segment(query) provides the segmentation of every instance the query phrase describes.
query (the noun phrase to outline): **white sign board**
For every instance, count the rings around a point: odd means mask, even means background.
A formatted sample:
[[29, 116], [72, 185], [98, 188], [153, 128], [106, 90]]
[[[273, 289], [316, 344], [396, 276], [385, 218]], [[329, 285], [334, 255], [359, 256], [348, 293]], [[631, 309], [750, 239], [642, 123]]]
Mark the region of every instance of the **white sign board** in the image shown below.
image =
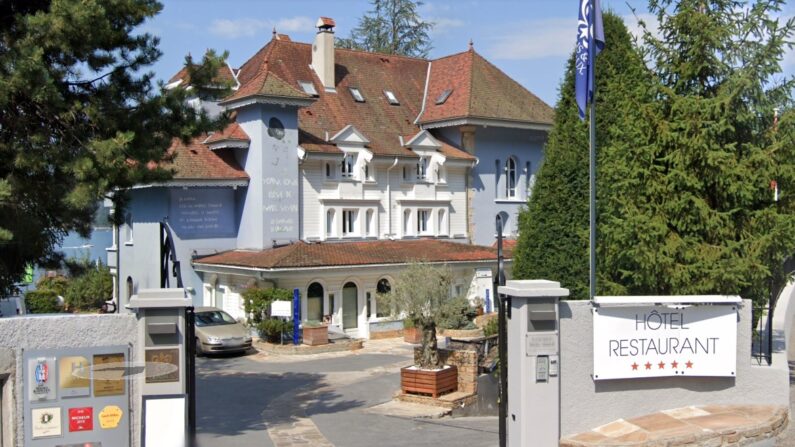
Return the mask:
[[718, 305], [676, 306], [656, 306], [652, 305], [601, 307], [594, 309], [594, 380], [672, 376], [736, 376], [736, 342], [737, 320], [736, 305]]
[[292, 317], [292, 301], [275, 301], [271, 303], [271, 316], [276, 317]]
[[184, 396], [167, 396], [154, 398], [144, 398], [143, 405], [144, 419], [143, 447], [186, 447], [186, 401]]

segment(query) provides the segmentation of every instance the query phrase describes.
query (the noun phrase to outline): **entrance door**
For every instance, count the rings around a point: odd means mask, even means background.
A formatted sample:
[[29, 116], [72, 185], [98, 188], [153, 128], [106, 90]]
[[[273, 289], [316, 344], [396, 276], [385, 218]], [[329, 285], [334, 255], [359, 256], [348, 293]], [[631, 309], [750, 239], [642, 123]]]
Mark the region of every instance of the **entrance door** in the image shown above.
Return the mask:
[[349, 282], [345, 284], [343, 291], [343, 300], [342, 305], [343, 309], [343, 328], [346, 330], [358, 328], [358, 290], [356, 284]]

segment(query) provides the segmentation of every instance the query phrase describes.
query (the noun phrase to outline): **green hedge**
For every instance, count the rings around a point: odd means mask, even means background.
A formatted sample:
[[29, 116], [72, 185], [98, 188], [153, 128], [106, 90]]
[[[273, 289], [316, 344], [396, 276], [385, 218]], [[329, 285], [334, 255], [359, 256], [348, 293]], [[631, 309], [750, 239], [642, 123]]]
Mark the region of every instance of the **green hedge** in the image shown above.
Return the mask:
[[58, 296], [55, 291], [47, 289], [29, 291], [25, 295], [25, 302], [28, 313], [36, 314], [57, 313], [62, 311], [62, 307], [59, 305]]

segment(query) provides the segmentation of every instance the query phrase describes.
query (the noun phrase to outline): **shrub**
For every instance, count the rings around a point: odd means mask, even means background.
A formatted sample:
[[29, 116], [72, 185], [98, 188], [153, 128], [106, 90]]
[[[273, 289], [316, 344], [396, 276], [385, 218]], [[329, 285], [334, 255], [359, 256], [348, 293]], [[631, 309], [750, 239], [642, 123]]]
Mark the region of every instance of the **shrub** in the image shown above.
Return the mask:
[[270, 319], [270, 304], [274, 301], [292, 301], [292, 293], [290, 290], [277, 288], [268, 288], [250, 287], [242, 293], [245, 311], [248, 316], [248, 325], [259, 328], [259, 323]]
[[28, 291], [25, 295], [25, 301], [27, 312], [35, 314], [54, 313], [61, 312], [62, 309], [58, 301], [58, 296], [55, 291], [46, 289]]
[[490, 318], [485, 325], [483, 329], [485, 338], [487, 337], [498, 334], [498, 318]]
[[69, 281], [66, 277], [62, 276], [49, 277], [44, 277], [40, 278], [36, 285], [36, 290], [49, 290], [54, 291], [57, 295], [62, 297], [66, 295], [66, 291], [69, 285]]
[[303, 327], [310, 328], [316, 328], [325, 326], [325, 324], [317, 320], [307, 320], [307, 321], [303, 323]]
[[99, 310], [106, 301], [112, 298], [113, 288], [112, 277], [107, 266], [101, 264], [94, 268], [88, 269], [82, 275], [72, 279], [69, 283], [64, 296], [66, 306], [69, 310], [90, 311], [94, 311]]
[[291, 334], [293, 330], [293, 322], [274, 318], [260, 320], [255, 326], [258, 332], [259, 336], [269, 342], [280, 342], [283, 333]]
[[474, 318], [476, 311], [470, 304], [467, 298], [463, 297], [456, 297], [451, 300], [441, 314], [438, 326], [444, 329], [466, 329], [473, 327], [472, 319]]

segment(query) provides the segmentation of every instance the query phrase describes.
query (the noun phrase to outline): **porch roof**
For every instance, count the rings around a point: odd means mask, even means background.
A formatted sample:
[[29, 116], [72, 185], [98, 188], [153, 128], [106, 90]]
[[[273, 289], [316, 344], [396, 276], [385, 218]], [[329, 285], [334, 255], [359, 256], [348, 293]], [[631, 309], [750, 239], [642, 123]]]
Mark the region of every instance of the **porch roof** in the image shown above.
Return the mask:
[[[402, 264], [417, 262], [443, 263], [450, 262], [481, 262], [496, 261], [496, 249], [487, 247], [434, 239], [414, 239], [410, 240], [382, 240], [351, 242], [323, 242], [309, 243], [301, 241], [285, 246], [262, 250], [233, 250], [194, 259], [194, 265], [240, 267], [261, 270], [284, 270], [310, 268]], [[506, 258], [510, 258], [510, 253], [506, 253]]]

